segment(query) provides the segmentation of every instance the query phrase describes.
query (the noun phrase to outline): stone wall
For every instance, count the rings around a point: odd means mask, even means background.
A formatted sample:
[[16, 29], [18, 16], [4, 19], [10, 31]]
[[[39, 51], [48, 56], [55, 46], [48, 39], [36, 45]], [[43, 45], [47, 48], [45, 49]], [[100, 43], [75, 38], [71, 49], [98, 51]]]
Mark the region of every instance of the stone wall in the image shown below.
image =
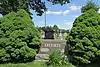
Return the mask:
[[45, 39], [47, 40], [42, 40], [42, 44], [38, 54], [37, 55], [36, 59], [50, 59], [48, 58], [50, 51], [51, 53], [51, 51], [56, 49], [62, 51], [60, 52], [64, 52], [65, 47], [66, 43], [66, 40], [51, 40]]

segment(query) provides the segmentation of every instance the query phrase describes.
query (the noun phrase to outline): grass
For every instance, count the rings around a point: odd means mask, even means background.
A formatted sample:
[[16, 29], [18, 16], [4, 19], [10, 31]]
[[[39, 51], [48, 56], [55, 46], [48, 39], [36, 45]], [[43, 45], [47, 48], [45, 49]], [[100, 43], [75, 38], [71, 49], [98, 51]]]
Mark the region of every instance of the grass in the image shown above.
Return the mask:
[[25, 63], [13, 64], [10, 63], [6, 64], [0, 64], [0, 67], [46, 67], [46, 64], [44, 62], [40, 61], [33, 61], [35, 62]]
[[52, 66], [47, 66], [45, 62], [43, 61], [33, 61], [35, 62], [25, 63], [13, 64], [10, 63], [6, 64], [0, 64], [0, 67], [74, 67], [70, 65], [64, 66], [54, 66], [50, 65]]

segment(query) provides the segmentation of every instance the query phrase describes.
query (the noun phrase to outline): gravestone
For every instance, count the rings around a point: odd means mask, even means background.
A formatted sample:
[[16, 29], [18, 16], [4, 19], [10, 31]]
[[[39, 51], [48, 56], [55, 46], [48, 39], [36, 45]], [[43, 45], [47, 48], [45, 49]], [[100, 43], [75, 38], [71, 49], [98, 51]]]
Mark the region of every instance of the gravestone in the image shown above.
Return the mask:
[[62, 51], [60, 52], [64, 53], [66, 42], [66, 40], [54, 40], [44, 39], [46, 40], [42, 40], [42, 44], [40, 48], [39, 52], [36, 56], [36, 60], [48, 60], [49, 58], [49, 54], [51, 51], [56, 49]]

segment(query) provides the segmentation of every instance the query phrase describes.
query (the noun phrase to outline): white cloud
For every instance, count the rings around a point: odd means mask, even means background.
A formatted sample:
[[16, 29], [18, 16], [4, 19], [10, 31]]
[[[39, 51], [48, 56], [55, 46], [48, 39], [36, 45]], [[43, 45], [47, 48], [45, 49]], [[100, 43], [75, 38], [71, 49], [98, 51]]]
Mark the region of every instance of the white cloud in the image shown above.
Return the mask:
[[1, 13], [0, 16], [1, 17], [3, 17]]
[[72, 5], [70, 6], [69, 6], [67, 10], [63, 11], [51, 11], [49, 10], [45, 13], [47, 14], [60, 15], [64, 15], [68, 14], [72, 12], [79, 12], [81, 10], [81, 6]]
[[49, 10], [45, 13], [48, 14], [53, 14], [58, 15], [62, 14], [62, 11], [51, 11]]
[[100, 12], [100, 8], [98, 12], [99, 14]]
[[66, 24], [67, 29], [71, 29], [73, 25], [73, 22], [75, 21], [70, 21], [72, 22], [68, 22], [64, 23]]
[[71, 12], [69, 11], [71, 10], [65, 10], [63, 13], [63, 15], [65, 15]]
[[73, 5], [68, 8], [72, 11], [79, 11], [81, 8], [81, 6], [80, 6]]
[[80, 16], [74, 16], [76, 18]]
[[59, 15], [65, 15], [69, 13], [70, 11], [71, 10], [59, 11], [52, 11], [48, 10], [46, 13], [46, 14], [50, 14]]

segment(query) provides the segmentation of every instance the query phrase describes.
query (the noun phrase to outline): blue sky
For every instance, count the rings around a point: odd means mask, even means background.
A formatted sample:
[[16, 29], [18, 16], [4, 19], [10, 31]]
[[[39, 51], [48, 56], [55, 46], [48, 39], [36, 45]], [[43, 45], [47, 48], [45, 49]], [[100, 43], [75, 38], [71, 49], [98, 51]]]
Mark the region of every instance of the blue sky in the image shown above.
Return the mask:
[[[66, 4], [62, 6], [58, 4], [59, 5], [52, 5], [51, 3], [47, 2], [46, 1], [46, 5], [48, 9], [48, 11], [46, 13], [47, 26], [52, 26], [56, 24], [56, 26], [57, 24], [59, 28], [64, 29], [71, 29], [73, 24], [73, 22], [75, 19], [76, 18], [80, 15], [81, 15], [81, 10], [80, 10], [82, 6], [86, 4], [87, 0], [72, 0], [71, 3], [67, 4]], [[30, 11], [33, 13], [32, 18], [33, 16], [33, 20], [35, 24], [35, 26], [43, 27], [45, 25], [44, 22], [44, 13], [42, 16], [38, 16], [33, 12], [35, 11]], [[100, 4], [100, 0], [93, 0], [95, 3]]]
[[[86, 4], [88, 0], [73, 0], [68, 4], [66, 4], [62, 6], [60, 4], [54, 5], [53, 5], [49, 2], [47, 2], [47, 0], [43, 0], [41, 1], [46, 1], [46, 7], [47, 5], [48, 11], [46, 13], [47, 26], [52, 26], [56, 24], [56, 26], [57, 24], [59, 28], [64, 29], [71, 29], [74, 21], [76, 17], [77, 18], [80, 14], [81, 16], [81, 7]], [[45, 26], [44, 21], [44, 14], [41, 16], [37, 16], [35, 12], [32, 10], [31, 11], [33, 15], [32, 15], [35, 26], [41, 27]], [[92, 0], [99, 5], [100, 5], [100, 0]], [[2, 16], [0, 13], [0, 18]], [[99, 11], [100, 13], [100, 10]]]

